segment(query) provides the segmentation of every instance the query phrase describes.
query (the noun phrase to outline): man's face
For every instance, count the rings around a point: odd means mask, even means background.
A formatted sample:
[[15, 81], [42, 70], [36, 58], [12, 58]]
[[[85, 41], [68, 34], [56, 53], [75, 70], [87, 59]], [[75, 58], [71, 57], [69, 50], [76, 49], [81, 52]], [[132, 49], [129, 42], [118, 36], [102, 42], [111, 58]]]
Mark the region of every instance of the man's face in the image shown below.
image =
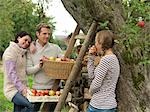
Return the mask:
[[40, 32], [36, 32], [36, 34], [38, 38], [40, 44], [43, 45], [47, 44], [47, 42], [48, 42], [51, 35], [51, 30], [47, 28], [41, 28], [41, 31]]

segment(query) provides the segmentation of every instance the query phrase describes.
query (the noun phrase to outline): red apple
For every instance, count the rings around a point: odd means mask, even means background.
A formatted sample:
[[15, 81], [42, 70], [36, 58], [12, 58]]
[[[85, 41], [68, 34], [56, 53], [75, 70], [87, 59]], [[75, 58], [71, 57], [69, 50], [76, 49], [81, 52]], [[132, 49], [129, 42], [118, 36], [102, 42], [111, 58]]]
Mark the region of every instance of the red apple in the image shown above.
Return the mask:
[[145, 22], [144, 21], [140, 21], [136, 24], [140, 27], [143, 28], [145, 26]]
[[36, 89], [32, 89], [31, 91], [34, 97], [35, 95], [36, 97], [37, 90]]
[[61, 58], [61, 61], [66, 61], [67, 58]]
[[49, 91], [47, 90], [45, 90], [44, 93], [45, 95], [49, 95]]
[[40, 92], [38, 92], [37, 91], [36, 96], [40, 96]]

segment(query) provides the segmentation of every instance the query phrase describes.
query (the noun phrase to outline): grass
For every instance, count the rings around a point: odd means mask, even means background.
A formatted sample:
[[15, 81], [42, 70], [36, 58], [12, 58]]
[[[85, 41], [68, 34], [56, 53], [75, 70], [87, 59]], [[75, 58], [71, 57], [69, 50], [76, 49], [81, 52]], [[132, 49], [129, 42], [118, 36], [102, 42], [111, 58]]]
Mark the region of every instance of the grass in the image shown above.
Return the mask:
[[[13, 103], [7, 100], [3, 93], [3, 80], [4, 76], [2, 71], [1, 68], [1, 60], [0, 63], [0, 89], [1, 87], [0, 92], [0, 112], [12, 112], [13, 110]], [[63, 107], [62, 112], [68, 112], [69, 111], [69, 107], [67, 105]], [[28, 77], [29, 87], [32, 87], [32, 77], [30, 76]]]
[[3, 112], [12, 112], [13, 110], [13, 104], [9, 101], [7, 100], [3, 93], [3, 74], [1, 70], [0, 72], [0, 89], [1, 87], [0, 92], [0, 111]]

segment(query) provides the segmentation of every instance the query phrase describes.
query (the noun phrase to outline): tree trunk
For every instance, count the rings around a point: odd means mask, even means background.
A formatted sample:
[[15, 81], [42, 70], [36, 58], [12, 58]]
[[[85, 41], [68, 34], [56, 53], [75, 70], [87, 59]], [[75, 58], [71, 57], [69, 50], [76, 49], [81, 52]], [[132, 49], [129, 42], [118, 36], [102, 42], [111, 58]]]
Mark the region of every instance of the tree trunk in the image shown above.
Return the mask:
[[[141, 65], [133, 63], [129, 64], [125, 62], [127, 61], [122, 58], [123, 53], [122, 55], [123, 46], [116, 46], [115, 51], [118, 57], [119, 57], [121, 68], [121, 72], [119, 80], [117, 87], [117, 91], [118, 109], [119, 112], [150, 112], [150, 65]], [[117, 34], [119, 34], [119, 32], [122, 27], [125, 23], [125, 17], [124, 8], [121, 2], [121, 0], [62, 0], [62, 2], [67, 11], [71, 14], [74, 19], [79, 25], [81, 29], [86, 34], [92, 21], [95, 20], [99, 22], [102, 22], [109, 21], [108, 27], [112, 30]], [[136, 56], [141, 56], [142, 58], [142, 56], [139, 49], [132, 53]], [[101, 26], [99, 26], [99, 30], [102, 30]], [[146, 41], [149, 41], [150, 37], [146, 39], [149, 39]], [[145, 35], [149, 36], [149, 33]]]

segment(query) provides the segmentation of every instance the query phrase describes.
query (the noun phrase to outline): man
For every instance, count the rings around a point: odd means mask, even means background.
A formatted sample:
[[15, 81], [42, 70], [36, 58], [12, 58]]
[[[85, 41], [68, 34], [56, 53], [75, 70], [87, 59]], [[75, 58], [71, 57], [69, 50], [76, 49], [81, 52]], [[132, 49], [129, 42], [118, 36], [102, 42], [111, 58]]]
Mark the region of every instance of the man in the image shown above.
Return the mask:
[[[27, 70], [28, 74], [34, 74], [33, 80], [33, 84], [32, 88], [34, 89], [41, 90], [45, 89], [47, 90], [54, 89], [52, 90], [57, 90], [58, 86], [59, 83], [56, 84], [56, 81], [49, 76], [45, 74], [42, 68], [42, 65], [41, 60], [43, 56], [50, 57], [62, 57], [62, 53], [61, 49], [58, 45], [54, 44], [48, 42], [50, 38], [51, 34], [52, 36], [52, 31], [51, 27], [43, 23], [37, 26], [36, 32], [37, 40], [35, 42], [35, 49], [36, 49], [35, 53], [28, 53], [27, 60]], [[56, 104], [57, 103], [48, 103], [48, 102], [44, 104], [43, 109], [45, 109], [44, 112], [53, 112], [55, 108]], [[41, 104], [40, 102], [36, 103], [35, 104], [35, 111], [39, 111]]]

